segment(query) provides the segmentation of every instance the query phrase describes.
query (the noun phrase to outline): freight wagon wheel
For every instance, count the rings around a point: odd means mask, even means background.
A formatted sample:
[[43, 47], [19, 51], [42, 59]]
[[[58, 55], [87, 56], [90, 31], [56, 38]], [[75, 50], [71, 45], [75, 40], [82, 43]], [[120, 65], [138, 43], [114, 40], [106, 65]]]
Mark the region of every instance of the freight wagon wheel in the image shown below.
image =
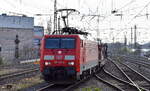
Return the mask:
[[82, 75], [84, 74], [80, 75], [80, 80], [84, 79], [84, 75]]
[[82, 79], [86, 79], [87, 77], [87, 72], [85, 70], [82, 75]]
[[98, 67], [100, 66], [96, 66], [95, 71], [94, 75], [95, 74], [96, 74], [100, 68]]
[[90, 75], [90, 69], [89, 69], [85, 71], [85, 78], [88, 78]]
[[90, 75], [94, 75], [96, 72], [96, 68], [94, 68], [92, 74]]

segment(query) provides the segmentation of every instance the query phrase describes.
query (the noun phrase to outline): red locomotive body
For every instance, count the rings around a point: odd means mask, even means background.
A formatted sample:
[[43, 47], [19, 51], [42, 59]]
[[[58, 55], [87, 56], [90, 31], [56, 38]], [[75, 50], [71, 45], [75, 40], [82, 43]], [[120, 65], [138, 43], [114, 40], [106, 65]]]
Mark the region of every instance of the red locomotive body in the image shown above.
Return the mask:
[[43, 39], [42, 40], [41, 46], [40, 69], [41, 70], [44, 80], [46, 81], [54, 83], [71, 83], [75, 81], [83, 78], [90, 74], [94, 73], [99, 69], [102, 62], [103, 56], [105, 49], [101, 44], [96, 41], [91, 41], [78, 35], [45, 35]]

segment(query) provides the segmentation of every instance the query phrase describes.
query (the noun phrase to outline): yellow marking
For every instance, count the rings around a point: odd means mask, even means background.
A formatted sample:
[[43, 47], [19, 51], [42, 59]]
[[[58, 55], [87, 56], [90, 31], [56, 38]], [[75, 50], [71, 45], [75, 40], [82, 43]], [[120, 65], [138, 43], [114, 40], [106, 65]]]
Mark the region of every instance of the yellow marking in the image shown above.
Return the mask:
[[40, 60], [37, 60], [33, 63], [36, 64], [40, 64]]

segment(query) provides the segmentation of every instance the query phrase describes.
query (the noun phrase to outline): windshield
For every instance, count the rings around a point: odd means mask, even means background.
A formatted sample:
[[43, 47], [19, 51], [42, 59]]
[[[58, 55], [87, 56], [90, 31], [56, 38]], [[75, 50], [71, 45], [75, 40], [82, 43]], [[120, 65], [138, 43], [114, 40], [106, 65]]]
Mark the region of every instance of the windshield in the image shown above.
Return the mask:
[[59, 45], [60, 41], [59, 43], [60, 40], [57, 38], [47, 38], [49, 39], [45, 39], [45, 48], [51, 49], [55, 48], [59, 48], [60, 44]]
[[61, 48], [67, 48], [71, 49], [75, 48], [75, 39], [73, 38], [62, 38], [61, 41]]
[[56, 49], [60, 48], [65, 49], [74, 49], [75, 47], [75, 38], [49, 38], [45, 39], [46, 44], [45, 42], [45, 48], [52, 49]]

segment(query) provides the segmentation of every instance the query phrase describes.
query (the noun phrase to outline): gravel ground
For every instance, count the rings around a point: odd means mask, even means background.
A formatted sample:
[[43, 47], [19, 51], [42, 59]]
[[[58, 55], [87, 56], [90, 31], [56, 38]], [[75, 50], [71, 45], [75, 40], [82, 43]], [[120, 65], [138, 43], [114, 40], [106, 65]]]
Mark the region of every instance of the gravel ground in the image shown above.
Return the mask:
[[43, 82], [42, 78], [41, 80], [39, 75], [36, 76], [28, 78], [24, 78], [24, 79], [18, 81], [18, 82], [10, 84], [8, 84], [4, 86], [1, 85], [0, 87], [0, 91], [21, 91], [21, 89], [27, 88], [36, 84], [42, 83]]
[[110, 61], [108, 60], [104, 67], [105, 71], [106, 70], [115, 76], [125, 81], [130, 81], [124, 76], [126, 75], [122, 74], [122, 72], [115, 66], [117, 65], [115, 65]]
[[[150, 78], [149, 75], [150, 75], [150, 71], [146, 68], [144, 67], [131, 62], [129, 61], [133, 61], [133, 59], [131, 60], [132, 59], [127, 59], [127, 60], [124, 58], [119, 58], [119, 60], [126, 64], [133, 69], [140, 73], [144, 76], [148, 78]], [[128, 72], [132, 75], [129, 75], [133, 78], [131, 79], [134, 80], [137, 84], [138, 82], [138, 86], [140, 83], [140, 86], [144, 87], [148, 89], [149, 89], [149, 83], [145, 82], [145, 79], [143, 82], [143, 78], [138, 75], [134, 74], [136, 73], [130, 72]], [[135, 58], [135, 60], [136, 60], [136, 59]], [[127, 61], [124, 61], [125, 60]]]
[[[125, 63], [130, 66], [130, 67], [134, 69], [143, 75], [150, 79], [150, 69], [136, 64], [130, 62], [130, 60], [125, 61], [123, 62]], [[125, 60], [122, 58], [120, 58], [120, 60]]]
[[0, 68], [0, 75], [8, 74], [20, 71], [24, 70], [28, 68], [35, 68], [39, 66], [40, 65], [30, 64], [23, 64], [25, 65], [21, 64], [19, 65], [14, 66], [16, 65], [13, 66], [8, 66], [7, 68], [7, 65], [3, 67]]
[[0, 70], [0, 75], [8, 74], [11, 73], [16, 72], [21, 70], [23, 69], [18, 69], [15, 68], [11, 69], [6, 69]]
[[72, 91], [117, 91], [107, 85], [99, 81], [93, 77], [94, 78], [92, 78], [88, 81], [85, 83], [81, 85], [79, 85], [81, 86], [76, 89]]

